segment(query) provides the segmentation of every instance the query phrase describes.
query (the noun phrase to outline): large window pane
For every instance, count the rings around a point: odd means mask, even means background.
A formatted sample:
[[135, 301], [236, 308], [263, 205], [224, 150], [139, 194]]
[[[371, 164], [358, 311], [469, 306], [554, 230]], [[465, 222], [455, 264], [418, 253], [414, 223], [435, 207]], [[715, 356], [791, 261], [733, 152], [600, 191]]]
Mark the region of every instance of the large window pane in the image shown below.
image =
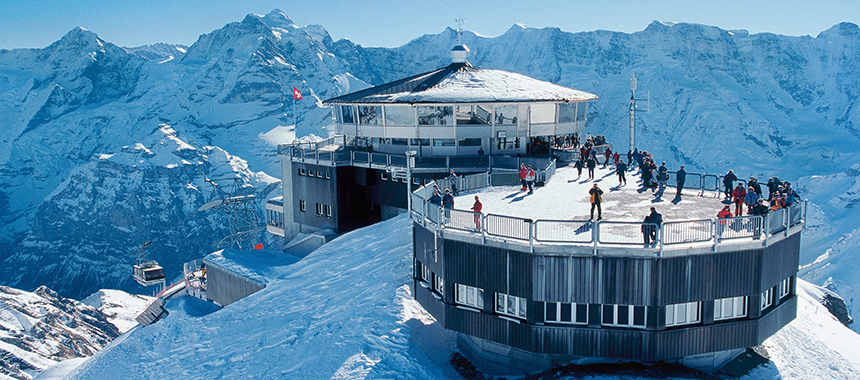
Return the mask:
[[531, 124], [551, 123], [555, 122], [555, 104], [551, 103], [540, 103], [536, 104], [531, 104], [531, 118], [530, 120]]
[[577, 304], [576, 307], [576, 322], [579, 323], [587, 323], [588, 321], [588, 305], [586, 304]]
[[603, 305], [603, 309], [602, 322], [604, 324], [614, 324], [614, 305]]
[[571, 305], [570, 303], [561, 303], [561, 316], [560, 320], [563, 322], [572, 322], [572, 318]]
[[393, 106], [385, 105], [385, 119], [387, 125], [415, 125], [415, 109], [410, 106]]
[[527, 307], [526, 300], [523, 298], [517, 298], [518, 302], [518, 316], [521, 318], [526, 318], [527, 314]]
[[572, 102], [570, 103], [562, 103], [558, 105], [559, 113], [559, 123], [571, 123], [576, 121], [576, 110], [577, 102]]
[[545, 317], [546, 321], [556, 321], [557, 319], [557, 309], [558, 303], [554, 302], [547, 302], [546, 305], [546, 313]]
[[517, 120], [517, 105], [497, 105], [495, 108], [495, 125], [511, 125], [516, 124]]
[[382, 125], [382, 106], [358, 106], [358, 109], [360, 124], [367, 125]]
[[453, 106], [418, 106], [418, 115], [419, 125], [453, 125]]
[[577, 115], [576, 119], [577, 121], [581, 121], [585, 120], [586, 114], [586, 112], [587, 102], [579, 102], [577, 108]]
[[484, 293], [483, 289], [479, 288], [477, 288], [477, 293], [476, 298], [477, 296], [476, 302], [476, 306], [481, 309], [483, 309], [484, 305]]
[[356, 124], [355, 113], [355, 107], [353, 106], [345, 105], [341, 107], [342, 117], [343, 123], [348, 124]]
[[490, 124], [492, 116], [491, 107], [489, 106], [475, 105], [458, 105], [456, 108], [456, 117], [458, 125], [485, 125]]
[[644, 326], [645, 324], [645, 306], [635, 306], [634, 308], [633, 323], [634, 325], [639, 326]]

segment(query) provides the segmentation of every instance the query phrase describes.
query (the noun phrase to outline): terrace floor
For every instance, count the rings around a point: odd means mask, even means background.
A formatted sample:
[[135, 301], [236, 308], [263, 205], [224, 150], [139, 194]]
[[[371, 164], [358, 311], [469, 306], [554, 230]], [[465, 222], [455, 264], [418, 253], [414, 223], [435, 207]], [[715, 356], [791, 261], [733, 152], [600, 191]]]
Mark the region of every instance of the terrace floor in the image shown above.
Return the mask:
[[657, 211], [663, 215], [664, 222], [703, 219], [715, 219], [722, 206], [722, 193], [685, 189], [679, 199], [675, 197], [676, 188], [667, 187], [664, 194], [658, 194], [658, 189], [642, 189], [640, 176], [627, 171], [627, 185], [619, 186], [614, 166], [610, 165], [603, 169], [597, 168], [595, 172], [595, 181], [587, 180], [587, 172], [584, 168], [582, 177], [578, 177], [574, 166], [559, 168], [544, 187], [536, 187], [532, 195], [521, 191], [519, 186], [490, 187], [475, 192], [461, 193], [455, 200], [455, 209], [469, 210], [474, 202], [474, 196], [478, 195], [483, 205], [483, 214], [496, 214], [533, 219], [556, 220], [588, 220], [590, 211], [589, 192], [595, 182], [603, 191], [603, 220], [610, 221], [641, 222], [650, 212], [650, 207], [655, 207]]

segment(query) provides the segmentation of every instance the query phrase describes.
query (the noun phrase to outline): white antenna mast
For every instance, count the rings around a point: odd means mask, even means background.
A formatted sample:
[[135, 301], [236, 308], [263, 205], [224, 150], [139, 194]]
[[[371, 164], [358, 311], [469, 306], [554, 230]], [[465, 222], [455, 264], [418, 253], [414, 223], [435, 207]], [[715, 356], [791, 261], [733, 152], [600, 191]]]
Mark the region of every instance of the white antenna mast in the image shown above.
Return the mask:
[[463, 33], [463, 25], [465, 21], [465, 19], [455, 19], [455, 23], [456, 22], [458, 26], [456, 30], [457, 34], [457, 41], [458, 45], [462, 44], [461, 37], [462, 39]]
[[[635, 99], [635, 91], [637, 87], [637, 81], [634, 74], [630, 82], [631, 94], [629, 110], [630, 125], [629, 138], [629, 150], [632, 152], [635, 148], [635, 112], [649, 112], [650, 108], [650, 90], [648, 93], [648, 99]], [[640, 110], [636, 109], [636, 100], [641, 101], [647, 101], [647, 110]]]

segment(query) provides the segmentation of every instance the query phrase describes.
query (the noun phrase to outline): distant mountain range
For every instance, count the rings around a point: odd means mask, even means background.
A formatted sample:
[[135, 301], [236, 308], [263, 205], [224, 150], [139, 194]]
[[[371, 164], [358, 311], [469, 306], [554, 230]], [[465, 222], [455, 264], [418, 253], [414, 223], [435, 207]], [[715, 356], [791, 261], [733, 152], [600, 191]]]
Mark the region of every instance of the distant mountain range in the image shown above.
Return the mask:
[[[0, 212], [0, 284], [26, 289], [47, 285], [68, 297], [81, 298], [103, 287], [142, 292], [129, 276], [138, 244], [151, 240], [148, 255], [162, 263], [171, 278], [179, 275], [182, 262], [204, 256], [230, 231], [221, 216], [196, 210], [213, 195], [204, 178], [237, 176], [254, 188], [261, 202], [281, 193], [276, 145], [307, 135], [327, 136], [332, 130], [331, 112], [320, 100], [447, 65], [448, 53], [458, 37], [452, 29], [420, 37], [398, 48], [367, 48], [345, 40], [333, 41], [322, 26], [299, 27], [278, 9], [264, 16], [252, 15], [205, 35], [190, 47], [162, 44], [133, 48], [118, 47], [79, 27], [44, 49], [0, 50]], [[733, 168], [739, 175], [788, 179], [814, 204], [802, 263], [809, 263], [832, 247], [831, 254], [803, 270], [812, 282], [837, 288], [856, 314], [855, 292], [860, 282], [842, 263], [857, 262], [858, 171], [860, 134], [860, 27], [849, 23], [838, 24], [813, 38], [723, 30], [709, 25], [653, 23], [639, 33], [602, 32], [567, 33], [556, 28], [534, 29], [515, 25], [501, 36], [489, 38], [467, 32], [462, 38], [472, 51], [472, 65], [515, 72], [596, 94], [601, 98], [589, 104], [589, 132], [604, 135], [621, 150], [627, 150], [629, 81], [635, 75], [638, 80], [637, 98], [650, 96], [650, 112], [637, 114], [637, 147], [652, 152], [672, 169], [684, 163], [688, 171], [718, 174]], [[302, 91], [305, 99], [292, 103], [292, 86]], [[280, 244], [271, 237], [266, 245]]]

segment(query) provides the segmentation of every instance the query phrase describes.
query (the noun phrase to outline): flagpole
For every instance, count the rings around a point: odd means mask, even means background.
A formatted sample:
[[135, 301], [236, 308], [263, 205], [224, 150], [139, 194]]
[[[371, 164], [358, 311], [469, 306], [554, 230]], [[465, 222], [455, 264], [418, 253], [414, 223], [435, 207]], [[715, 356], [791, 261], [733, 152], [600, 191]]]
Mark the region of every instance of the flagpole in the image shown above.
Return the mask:
[[294, 124], [294, 129], [297, 133], [297, 122], [296, 109], [295, 94], [293, 97], [293, 106]]

